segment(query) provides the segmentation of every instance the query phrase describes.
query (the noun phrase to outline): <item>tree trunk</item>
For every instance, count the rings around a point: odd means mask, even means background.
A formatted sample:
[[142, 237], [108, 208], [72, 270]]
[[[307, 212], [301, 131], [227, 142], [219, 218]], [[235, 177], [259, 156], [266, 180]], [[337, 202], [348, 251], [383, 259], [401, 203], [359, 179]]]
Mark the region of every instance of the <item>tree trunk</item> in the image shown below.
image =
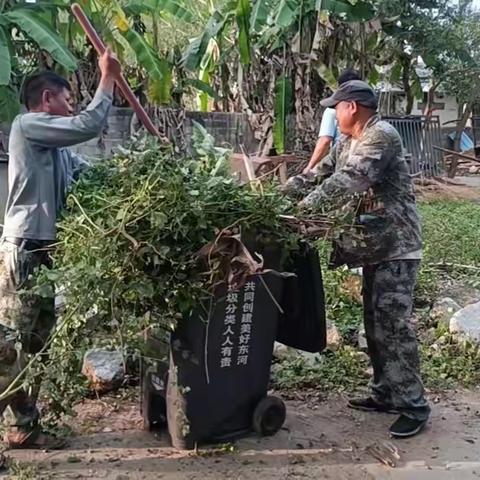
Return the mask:
[[473, 102], [469, 101], [471, 102], [466, 103], [461, 117], [457, 123], [455, 134], [454, 147], [455, 152], [460, 150], [461, 136], [465, 128], [472, 111]]
[[427, 100], [424, 109], [424, 115], [429, 119], [430, 119], [433, 113], [434, 105], [435, 94], [436, 86], [434, 85], [430, 85], [427, 95]]
[[402, 67], [403, 65], [402, 78], [403, 87], [406, 97], [406, 112], [405, 110], [406, 115], [410, 115], [412, 112], [414, 104], [414, 97], [411, 86], [410, 81], [411, 63], [410, 58], [406, 55], [402, 55], [401, 59]]

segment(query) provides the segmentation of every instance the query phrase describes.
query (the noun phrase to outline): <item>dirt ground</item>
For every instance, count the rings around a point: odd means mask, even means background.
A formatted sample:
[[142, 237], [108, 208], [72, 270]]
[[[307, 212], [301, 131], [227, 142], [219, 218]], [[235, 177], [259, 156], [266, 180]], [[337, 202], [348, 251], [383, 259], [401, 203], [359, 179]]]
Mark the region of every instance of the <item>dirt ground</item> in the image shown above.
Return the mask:
[[417, 198], [422, 201], [443, 200], [470, 200], [478, 203], [480, 195], [480, 175], [465, 177], [456, 177], [453, 179], [415, 179], [415, 191]]
[[[171, 448], [166, 433], [158, 436], [143, 431], [138, 401], [112, 399], [87, 401], [77, 407], [78, 415], [73, 424], [74, 434], [66, 450], [58, 452], [30, 451], [10, 451], [5, 454], [17, 464], [10, 472], [17, 472], [17, 476], [0, 473], [0, 477], [15, 480], [56, 480], [69, 479], [144, 480], [162, 479], [169, 480], [269, 480], [300, 479], [361, 480], [461, 480], [480, 479], [480, 390], [429, 394], [433, 407], [432, 417], [427, 429], [419, 436], [404, 441], [391, 441], [387, 429], [396, 417], [391, 415], [356, 412], [346, 408], [346, 399], [341, 397], [322, 398], [314, 395], [287, 401], [287, 420], [283, 429], [273, 437], [260, 439], [254, 436], [236, 442], [232, 448], [212, 449], [202, 449], [197, 452], [182, 452]], [[460, 185], [429, 184], [417, 188], [417, 194], [422, 200], [444, 199], [467, 199], [479, 201], [480, 177], [454, 180]], [[395, 467], [384, 465], [380, 459], [392, 461]], [[392, 448], [398, 452], [399, 459], [389, 452]]]
[[[40, 480], [53, 479], [70, 479], [147, 480], [154, 479], [177, 480], [219, 480], [223, 479], [256, 480], [306, 479], [359, 480], [467, 480], [480, 478], [480, 391], [470, 392], [463, 391], [430, 396], [433, 404], [432, 420], [424, 433], [412, 439], [400, 441], [391, 441], [386, 430], [395, 417], [391, 415], [356, 412], [345, 408], [345, 398], [335, 397], [326, 400], [313, 397], [301, 400], [287, 401], [288, 415], [284, 428], [274, 437], [260, 439], [254, 436], [236, 442], [231, 453], [206, 449], [195, 452], [182, 452], [172, 449], [165, 434], [158, 436], [142, 431], [138, 403], [133, 401], [87, 401], [78, 408], [79, 415], [73, 424], [77, 434], [71, 439], [68, 449], [60, 452], [25, 451], [9, 451], [6, 455], [24, 464], [32, 462], [30, 477]], [[380, 457], [392, 459], [396, 464], [395, 468], [383, 465], [374, 451], [381, 451]], [[390, 444], [397, 448], [400, 460], [384, 453]]]

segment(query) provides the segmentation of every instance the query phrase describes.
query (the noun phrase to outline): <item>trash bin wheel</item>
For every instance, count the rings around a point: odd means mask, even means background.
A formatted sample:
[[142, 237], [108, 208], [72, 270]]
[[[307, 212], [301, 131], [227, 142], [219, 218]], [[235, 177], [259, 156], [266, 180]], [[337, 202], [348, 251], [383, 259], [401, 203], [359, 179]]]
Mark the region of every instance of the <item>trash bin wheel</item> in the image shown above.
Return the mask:
[[278, 432], [285, 422], [286, 416], [286, 407], [283, 401], [277, 397], [273, 396], [267, 396], [260, 401], [256, 407], [253, 416], [253, 428], [256, 433], [263, 436], [271, 436]]
[[144, 430], [149, 431], [156, 430], [166, 425], [166, 403], [165, 398], [156, 391], [152, 384], [151, 372], [146, 372], [142, 380], [142, 408], [141, 408], [143, 420], [143, 426]]

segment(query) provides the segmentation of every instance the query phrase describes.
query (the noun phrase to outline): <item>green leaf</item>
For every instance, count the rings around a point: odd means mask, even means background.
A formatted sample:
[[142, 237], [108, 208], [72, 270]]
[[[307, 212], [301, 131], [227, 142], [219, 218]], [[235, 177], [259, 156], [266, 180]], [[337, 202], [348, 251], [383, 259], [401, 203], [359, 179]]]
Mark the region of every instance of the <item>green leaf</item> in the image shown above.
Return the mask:
[[250, 20], [250, 24], [254, 32], [260, 32], [267, 23], [268, 18], [271, 6], [269, 0], [256, 0], [253, 7]]
[[178, 2], [174, 0], [144, 0], [140, 2], [136, 1], [128, 2], [124, 7], [125, 12], [138, 15], [143, 13], [154, 14], [158, 14], [162, 12], [167, 12], [176, 18], [186, 22], [193, 22], [195, 19], [193, 13]]
[[368, 79], [368, 83], [371, 85], [376, 85], [380, 79], [380, 72], [375, 68], [377, 67], [373, 67], [369, 75]]
[[[202, 112], [208, 112], [208, 108], [209, 102], [208, 98], [209, 96], [206, 92], [202, 92], [199, 96], [199, 110]], [[201, 77], [200, 81], [203, 83], [208, 85], [211, 79], [211, 76], [209, 71], [207, 70], [203, 70], [205, 71], [201, 72]]]
[[162, 67], [160, 63], [160, 59], [156, 53], [147, 42], [144, 37], [134, 30], [130, 29], [122, 33], [125, 38], [134, 52], [135, 53], [138, 64], [145, 69], [150, 78], [157, 80], [162, 79], [163, 76]]
[[274, 111], [274, 122], [273, 131], [274, 145], [278, 155], [285, 152], [286, 142], [286, 127], [287, 115], [292, 111], [293, 91], [292, 81], [286, 77], [280, 77], [276, 83], [276, 89]]
[[211, 39], [216, 37], [223, 29], [228, 21], [232, 18], [235, 13], [236, 7], [236, 2], [229, 1], [225, 4], [223, 8], [215, 11], [208, 21], [204, 31], [200, 36], [192, 40], [190, 44], [185, 51], [182, 59], [182, 63], [184, 67], [192, 71], [198, 69], [210, 43]]
[[419, 99], [423, 97], [423, 90], [420, 78], [413, 68], [412, 71], [412, 91], [414, 95], [417, 99]]
[[390, 82], [395, 83], [400, 81], [402, 73], [403, 68], [401, 63], [397, 62], [393, 67], [390, 74]]
[[335, 76], [334, 72], [323, 63], [320, 63], [315, 66], [317, 72], [322, 79], [331, 90], [335, 89], [337, 86], [337, 79]]
[[164, 59], [158, 59], [160, 69], [162, 74], [162, 78], [153, 78], [149, 79], [148, 90], [148, 96], [151, 101], [156, 104], [170, 104], [172, 87], [173, 76], [171, 63]]
[[183, 79], [183, 85], [192, 87], [206, 94], [217, 101], [219, 101], [220, 97], [216, 91], [207, 83], [199, 79], [192, 79], [186, 78], [188, 79]]
[[8, 123], [11, 123], [18, 114], [20, 110], [20, 106], [18, 92], [8, 86], [0, 86], [0, 121]]
[[299, 7], [301, 2], [297, 2], [296, 0], [281, 0], [277, 12], [275, 23], [277, 26], [285, 28], [290, 27], [296, 20], [300, 9]]
[[249, 65], [251, 61], [250, 27], [251, 5], [250, 0], [238, 0], [236, 14], [236, 18], [239, 31], [238, 41], [240, 54], [240, 60], [243, 65]]
[[188, 22], [193, 22], [195, 19], [192, 13], [183, 6], [178, 2], [173, 0], [157, 0], [158, 5], [158, 9], [165, 11], [171, 14], [175, 17], [183, 21]]
[[348, 22], [361, 22], [371, 20], [375, 15], [375, 11], [372, 4], [368, 2], [360, 0], [353, 2], [346, 0], [317, 0], [317, 5], [316, 7], [318, 11], [324, 10], [330, 13], [339, 15], [344, 20]]
[[9, 47], [7, 37], [4, 30], [0, 26], [0, 85], [7, 85], [10, 83], [11, 71], [11, 60]]
[[18, 27], [44, 50], [48, 52], [56, 62], [71, 71], [77, 69], [77, 62], [75, 58], [69, 50], [60, 36], [56, 34], [49, 24], [42, 18], [33, 11], [28, 9], [16, 9], [4, 14], [7, 19]]

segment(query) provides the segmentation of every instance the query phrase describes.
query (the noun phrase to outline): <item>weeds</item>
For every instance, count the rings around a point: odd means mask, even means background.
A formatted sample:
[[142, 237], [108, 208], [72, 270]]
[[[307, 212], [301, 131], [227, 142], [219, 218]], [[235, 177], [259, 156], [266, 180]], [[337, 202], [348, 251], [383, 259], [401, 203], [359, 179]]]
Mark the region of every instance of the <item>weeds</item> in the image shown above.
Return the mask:
[[314, 388], [320, 391], [331, 392], [352, 391], [366, 385], [368, 377], [366, 371], [368, 364], [365, 355], [350, 347], [344, 347], [336, 352], [331, 352], [318, 356], [316, 361], [312, 363], [304, 358], [296, 356], [285, 360], [275, 365], [273, 379], [274, 387], [286, 390], [306, 388]]

